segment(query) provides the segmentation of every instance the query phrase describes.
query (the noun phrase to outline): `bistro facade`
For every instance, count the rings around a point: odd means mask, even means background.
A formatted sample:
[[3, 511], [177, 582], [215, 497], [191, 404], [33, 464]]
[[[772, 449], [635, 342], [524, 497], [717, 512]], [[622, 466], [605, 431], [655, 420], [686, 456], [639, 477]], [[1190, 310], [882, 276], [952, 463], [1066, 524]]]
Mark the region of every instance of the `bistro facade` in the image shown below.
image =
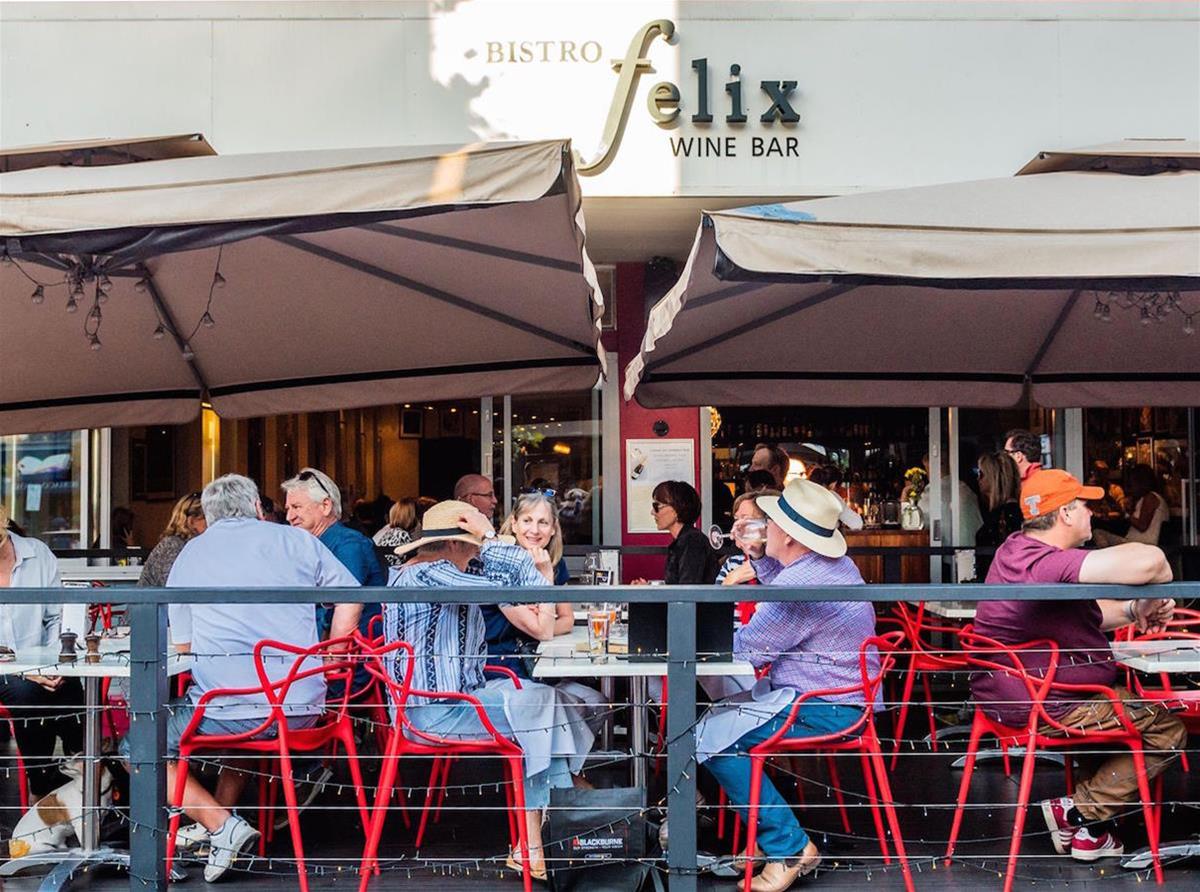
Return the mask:
[[[153, 545], [175, 499], [227, 471], [246, 473], [280, 501], [279, 483], [306, 465], [321, 467], [343, 486], [347, 511], [385, 495], [446, 497], [459, 475], [476, 469], [493, 477], [503, 506], [526, 486], [555, 489], [569, 545], [665, 546], [646, 514], [654, 480], [689, 478], [704, 498], [704, 524], [723, 520], [756, 442], [779, 443], [793, 456], [795, 474], [815, 462], [838, 465], [849, 495], [873, 523], [851, 543], [869, 547], [970, 545], [959, 495], [930, 507], [922, 530], [900, 530], [888, 506], [901, 496], [905, 472], [927, 460], [947, 479], [972, 484], [975, 458], [1001, 447], [1006, 429], [1024, 427], [1042, 435], [1045, 462], [1117, 489], [1134, 465], [1150, 465], [1171, 512], [1160, 539], [1165, 546], [1197, 546], [1195, 463], [1196, 407], [1043, 410], [1027, 396], [1007, 411], [950, 406], [867, 409], [811, 408], [800, 385], [793, 406], [758, 407], [751, 391], [736, 405], [647, 409], [621, 397], [622, 369], [638, 353], [648, 308], [671, 287], [683, 266], [702, 211], [1014, 174], [1041, 150], [1090, 145], [1127, 137], [1196, 139], [1200, 131], [1200, 20], [1192, 7], [1166, 3], [971, 4], [849, 3], [509, 3], [478, 0], [444, 9], [433, 3], [187, 4], [100, 5], [9, 4], [0, 31], [0, 148], [75, 139], [201, 133], [220, 154], [386, 145], [457, 145], [486, 141], [571, 138], [583, 187], [587, 243], [606, 301], [603, 341], [609, 374], [591, 390], [345, 407], [341, 410], [227, 420], [206, 407], [191, 424], [0, 435], [0, 494], [17, 524], [58, 549], [114, 545], [113, 508], [133, 510], [132, 543]], [[624, 576], [653, 574], [653, 556], [629, 556]], [[946, 579], [970, 570], [936, 558], [928, 572]], [[404, 326], [404, 309], [361, 324]], [[80, 108], [73, 98], [83, 80], [96, 98]], [[264, 329], [257, 350], [287, 351]], [[856, 331], [844, 332], [844, 350], [858, 350]], [[70, 115], [45, 115], [47, 105], [73, 109]], [[919, 561], [908, 578], [927, 578]]]

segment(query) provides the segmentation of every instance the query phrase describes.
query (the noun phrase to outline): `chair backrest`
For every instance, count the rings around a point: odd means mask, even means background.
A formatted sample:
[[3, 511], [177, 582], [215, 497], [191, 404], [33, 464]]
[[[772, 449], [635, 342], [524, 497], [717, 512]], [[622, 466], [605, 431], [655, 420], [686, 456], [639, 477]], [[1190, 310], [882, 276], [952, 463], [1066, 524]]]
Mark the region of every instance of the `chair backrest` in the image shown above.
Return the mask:
[[[1031, 721], [1035, 721], [1044, 714], [1043, 704], [1051, 688], [1058, 665], [1058, 645], [1050, 639], [1038, 639], [1014, 645], [1006, 644], [972, 631], [965, 631], [959, 635], [964, 648], [967, 664], [973, 667], [991, 672], [1000, 672], [1023, 683], [1031, 704]], [[1048, 652], [1048, 665], [1043, 674], [1029, 671], [1021, 657], [1022, 653], [1035, 652]]]
[[901, 601], [894, 604], [894, 613], [902, 627], [913, 651], [921, 654], [928, 659], [943, 664], [948, 668], [956, 668], [965, 665], [965, 659], [959, 648], [940, 648], [933, 645], [926, 637], [932, 634], [941, 633], [952, 638], [957, 642], [959, 634], [965, 629], [970, 630], [970, 625], [961, 627], [945, 625], [929, 620], [926, 613], [926, 602], [918, 601], [915, 607], [905, 602]]
[[[876, 703], [883, 680], [894, 667], [897, 653], [905, 641], [905, 633], [897, 631], [874, 635], [864, 641], [859, 653], [860, 671], [864, 701], [871, 708]], [[869, 656], [873, 650], [878, 655], [878, 667], [872, 673]], [[869, 707], [867, 712], [873, 712]]]
[[[357, 650], [355, 638], [349, 635], [323, 641], [309, 647], [305, 647], [269, 639], [260, 640], [255, 646], [253, 655], [255, 668], [264, 693], [273, 710], [282, 714], [291, 686], [298, 681], [318, 675], [324, 675], [327, 688], [340, 682], [338, 700], [326, 703], [326, 707], [340, 714], [345, 713], [351, 693]], [[272, 678], [267, 666], [268, 660], [280, 658], [266, 651], [294, 657], [290, 669], [282, 678]]]

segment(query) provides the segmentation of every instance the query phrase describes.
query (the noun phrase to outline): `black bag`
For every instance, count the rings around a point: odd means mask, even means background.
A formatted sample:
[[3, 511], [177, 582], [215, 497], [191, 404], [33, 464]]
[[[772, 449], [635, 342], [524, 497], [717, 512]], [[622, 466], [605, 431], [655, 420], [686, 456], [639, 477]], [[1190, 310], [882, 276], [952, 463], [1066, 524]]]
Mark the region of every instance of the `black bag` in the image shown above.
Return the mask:
[[644, 789], [620, 788], [585, 790], [565, 788], [551, 790], [549, 818], [545, 832], [545, 851], [551, 892], [637, 892], [643, 884], [651, 866], [636, 860], [645, 858], [647, 853], [646, 797]]

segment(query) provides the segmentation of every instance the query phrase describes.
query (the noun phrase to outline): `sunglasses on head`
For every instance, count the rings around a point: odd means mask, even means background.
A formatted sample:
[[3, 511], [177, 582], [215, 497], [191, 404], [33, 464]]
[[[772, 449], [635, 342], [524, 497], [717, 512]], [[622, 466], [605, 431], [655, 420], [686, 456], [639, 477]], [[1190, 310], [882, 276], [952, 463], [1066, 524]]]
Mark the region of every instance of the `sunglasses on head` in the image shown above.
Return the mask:
[[556, 489], [546, 488], [526, 487], [520, 491], [522, 495], [531, 494], [539, 494], [549, 499], [553, 500], [556, 495]]
[[298, 475], [297, 479], [302, 482], [315, 481], [326, 496], [332, 499], [330, 492], [316, 473], [310, 470], [305, 470]]

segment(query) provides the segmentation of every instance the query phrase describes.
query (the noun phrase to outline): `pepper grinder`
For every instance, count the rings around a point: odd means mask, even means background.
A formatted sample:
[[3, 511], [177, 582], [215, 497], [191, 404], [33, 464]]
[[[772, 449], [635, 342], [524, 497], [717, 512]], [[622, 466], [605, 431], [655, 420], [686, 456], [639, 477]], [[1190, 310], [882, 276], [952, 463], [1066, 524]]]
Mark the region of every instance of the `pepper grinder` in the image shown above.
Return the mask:
[[101, 662], [102, 657], [100, 653], [100, 649], [101, 635], [93, 632], [85, 636], [86, 651], [85, 662], [89, 664], [96, 664]]
[[64, 632], [60, 634], [60, 648], [59, 661], [65, 663], [72, 663], [76, 662], [77, 657], [76, 653], [77, 633], [71, 632]]

